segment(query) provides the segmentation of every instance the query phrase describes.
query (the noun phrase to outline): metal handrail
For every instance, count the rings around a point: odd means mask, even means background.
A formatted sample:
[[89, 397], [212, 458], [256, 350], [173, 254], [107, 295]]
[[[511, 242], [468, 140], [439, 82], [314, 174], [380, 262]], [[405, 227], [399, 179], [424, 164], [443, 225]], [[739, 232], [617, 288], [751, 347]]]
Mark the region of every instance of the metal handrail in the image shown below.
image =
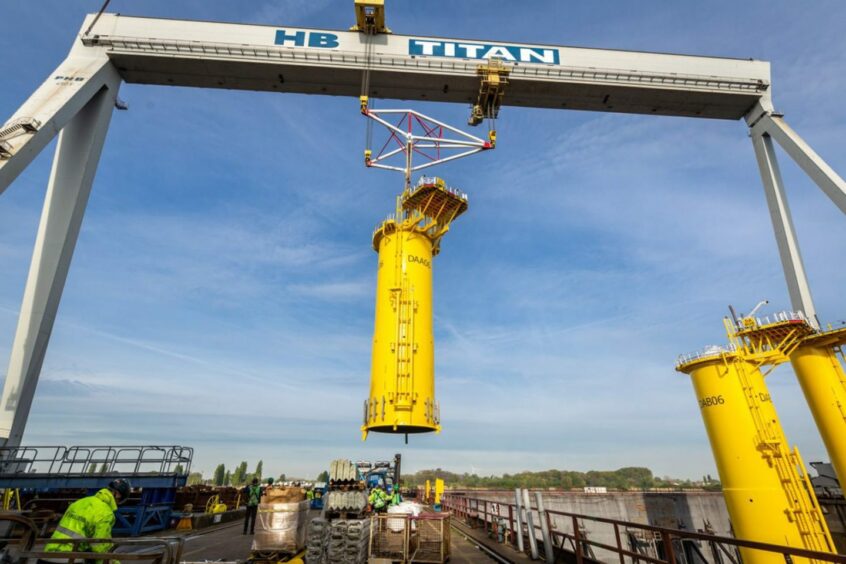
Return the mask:
[[[678, 562], [673, 541], [686, 539], [780, 554], [789, 562], [796, 557], [841, 564], [846, 564], [846, 555], [835, 554], [741, 539], [685, 530], [673, 529], [603, 517], [597, 517], [563, 511], [545, 510], [541, 518], [547, 520], [552, 538], [571, 541], [578, 564], [583, 564], [583, 559], [590, 556], [584, 553], [585, 546], [592, 546], [613, 552], [618, 555], [622, 564], [625, 556], [646, 561], [655, 564], [674, 564]], [[516, 534], [514, 522], [515, 505], [507, 502], [494, 502], [489, 500], [445, 493], [442, 499], [442, 507], [465, 519], [469, 517], [481, 518], [487, 529], [488, 524], [495, 526], [494, 518], [506, 518], [502, 513], [503, 509], [507, 509], [511, 542], [513, 546]], [[621, 536], [621, 527], [625, 530], [636, 529], [649, 532], [661, 539], [665, 553], [664, 560], [623, 548], [623, 540]], [[581, 531], [580, 521], [586, 521], [614, 526], [615, 546], [588, 539]], [[572, 521], [573, 533], [553, 529], [551, 516], [563, 517]], [[496, 504], [497, 513], [488, 511], [490, 504]], [[530, 506], [524, 509], [537, 512], [535, 507]], [[534, 525], [535, 532], [541, 530], [540, 526]]]
[[[82, 544], [108, 544], [112, 545], [108, 552], [98, 553], [79, 551], [46, 552], [46, 545], [56, 540], [46, 538], [36, 539], [33, 545], [19, 553], [20, 559], [66, 559], [70, 562], [90, 560], [94, 556], [98, 559], [106, 562], [111, 560], [130, 561], [152, 561], [156, 564], [180, 564], [185, 540], [179, 536], [166, 539], [68, 539], [61, 539], [61, 544], [71, 544], [75, 548]], [[142, 549], [129, 552], [115, 550], [127, 547], [138, 548]], [[43, 545], [42, 550], [34, 550], [38, 545]]]
[[710, 345], [694, 352], [679, 355], [676, 362], [677, 367], [687, 364], [696, 360], [714, 357], [718, 357], [724, 354], [734, 354], [737, 350], [736, 344], [728, 344], [726, 345]]
[[[11, 536], [5, 539], [3, 548], [5, 561], [22, 563], [39, 559], [66, 560], [71, 564], [77, 561], [85, 561], [95, 556], [99, 560], [107, 562], [120, 560], [125, 561], [151, 561], [155, 564], [180, 564], [185, 540], [180, 537], [164, 539], [122, 539], [100, 538], [76, 539], [70, 538], [60, 539], [61, 544], [70, 545], [75, 549], [71, 551], [53, 552], [46, 551], [46, 545], [57, 540], [48, 538], [38, 538], [39, 532], [38, 526], [33, 520], [16, 513], [0, 513], [0, 522], [4, 521], [12, 523], [11, 533], [15, 527], [23, 528], [23, 533], [18, 537]], [[77, 550], [80, 544], [109, 544], [109, 552], [95, 553]], [[128, 547], [136, 549], [128, 552], [119, 552], [115, 549], [124, 549]], [[9, 552], [9, 547], [17, 547], [13, 558]]]
[[0, 448], [0, 474], [25, 474], [34, 473], [70, 475], [81, 475], [90, 474], [93, 467], [102, 468], [108, 474], [116, 473], [126, 475], [159, 474], [176, 473], [177, 467], [181, 466], [184, 474], [189, 474], [194, 452], [191, 447], [150, 445], [104, 446], [38, 446], [4, 447]]

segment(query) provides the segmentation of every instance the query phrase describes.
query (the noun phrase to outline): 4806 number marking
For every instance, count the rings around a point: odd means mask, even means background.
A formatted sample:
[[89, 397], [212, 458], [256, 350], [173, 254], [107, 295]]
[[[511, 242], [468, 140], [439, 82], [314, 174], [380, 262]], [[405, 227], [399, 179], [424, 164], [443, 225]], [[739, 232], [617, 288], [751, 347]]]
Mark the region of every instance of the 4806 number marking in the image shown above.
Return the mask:
[[726, 402], [721, 394], [716, 396], [708, 396], [699, 399], [699, 404], [701, 409], [718, 405], [722, 405]]

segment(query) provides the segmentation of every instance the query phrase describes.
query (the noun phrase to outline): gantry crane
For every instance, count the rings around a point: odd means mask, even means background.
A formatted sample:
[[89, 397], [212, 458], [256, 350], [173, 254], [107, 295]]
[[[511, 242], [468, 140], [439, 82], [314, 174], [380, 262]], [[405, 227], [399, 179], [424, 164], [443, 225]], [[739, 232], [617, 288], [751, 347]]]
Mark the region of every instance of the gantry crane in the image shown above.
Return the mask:
[[[35, 391], [118, 92], [121, 82], [361, 97], [363, 72], [368, 71], [366, 90], [379, 98], [477, 104], [485, 109], [485, 99], [512, 106], [735, 120], [743, 120], [751, 135], [793, 307], [816, 326], [816, 313], [803, 266], [774, 147], [777, 142], [842, 211], [846, 212], [846, 183], [787, 123], [775, 107], [769, 62], [748, 59], [707, 57], [482, 40], [321, 29], [148, 18], [104, 13], [87, 15], [65, 59], [0, 127], [0, 193], [4, 192], [13, 181], [55, 137], [59, 137], [13, 343], [0, 406], [0, 440], [11, 446], [20, 444]], [[508, 67], [507, 96], [481, 83], [480, 65], [489, 65], [498, 60]], [[387, 31], [377, 8], [360, 3], [364, 27]]]

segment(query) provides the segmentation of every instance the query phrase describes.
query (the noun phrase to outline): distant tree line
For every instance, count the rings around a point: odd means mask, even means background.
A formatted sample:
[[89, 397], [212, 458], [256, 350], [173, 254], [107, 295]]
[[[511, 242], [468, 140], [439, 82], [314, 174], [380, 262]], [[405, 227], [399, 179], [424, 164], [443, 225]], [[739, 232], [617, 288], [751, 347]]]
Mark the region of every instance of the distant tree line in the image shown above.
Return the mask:
[[[232, 470], [228, 470], [223, 463], [217, 465], [213, 473], [211, 481], [211, 485], [220, 486], [231, 486], [240, 487], [252, 482], [253, 478], [261, 481], [263, 476], [263, 461], [259, 460], [253, 472], [248, 472], [248, 465], [247, 461], [243, 461]], [[202, 483], [202, 475], [200, 475], [198, 483]], [[189, 475], [189, 483], [191, 483], [191, 478]]]
[[[253, 472], [248, 472], [248, 461], [242, 461], [233, 469], [228, 469], [223, 462], [217, 465], [210, 479], [205, 479], [202, 473], [198, 472], [192, 472], [188, 478], [188, 485], [203, 484], [218, 486], [226, 486], [241, 487], [250, 483], [255, 479], [262, 481], [267, 478], [263, 474], [263, 461], [259, 460]], [[274, 478], [274, 482], [286, 482], [288, 479], [285, 473], [281, 473], [278, 478]], [[323, 481], [328, 481], [328, 473], [324, 472], [326, 479]]]
[[663, 477], [655, 477], [650, 469], [641, 467], [626, 467], [615, 470], [605, 471], [589, 471], [551, 470], [510, 474], [483, 476], [465, 473], [460, 474], [441, 469], [423, 470], [413, 474], [403, 474], [402, 481], [410, 487], [423, 485], [427, 479], [432, 483], [438, 478], [443, 479], [448, 486], [454, 488], [489, 488], [498, 489], [529, 488], [580, 489], [586, 487], [604, 487], [617, 490], [636, 490], [658, 488], [702, 488], [707, 490], [720, 491], [720, 484], [706, 475], [701, 482]]

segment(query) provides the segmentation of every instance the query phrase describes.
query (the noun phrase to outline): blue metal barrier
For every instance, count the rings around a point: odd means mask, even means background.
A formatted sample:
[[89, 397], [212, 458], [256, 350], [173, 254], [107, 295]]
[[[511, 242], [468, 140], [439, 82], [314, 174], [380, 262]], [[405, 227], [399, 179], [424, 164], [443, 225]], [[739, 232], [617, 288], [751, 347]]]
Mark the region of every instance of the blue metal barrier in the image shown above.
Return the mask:
[[[91, 495], [117, 478], [128, 480], [133, 485], [133, 494], [126, 505], [119, 506], [112, 534], [134, 536], [168, 528], [177, 489], [186, 485], [193, 457], [193, 448], [180, 446], [84, 446], [50, 447], [26, 447], [0, 448], [0, 488], [19, 488], [23, 494], [42, 494], [64, 490], [87, 490]], [[140, 489], [140, 500], [134, 497]]]

